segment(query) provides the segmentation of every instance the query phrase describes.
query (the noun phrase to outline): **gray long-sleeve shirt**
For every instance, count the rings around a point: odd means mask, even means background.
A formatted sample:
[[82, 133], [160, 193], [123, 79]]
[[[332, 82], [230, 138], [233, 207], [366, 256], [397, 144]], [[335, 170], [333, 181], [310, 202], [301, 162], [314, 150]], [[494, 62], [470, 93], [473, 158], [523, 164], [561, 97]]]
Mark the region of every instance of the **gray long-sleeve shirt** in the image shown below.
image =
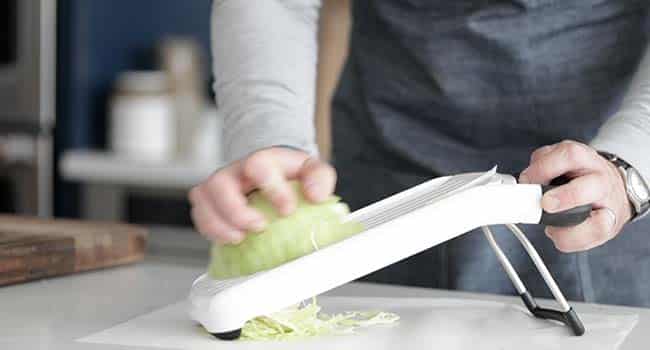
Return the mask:
[[[317, 153], [313, 120], [314, 111], [317, 50], [317, 31], [320, 0], [268, 0], [254, 3], [228, 0], [214, 2], [212, 17], [212, 36], [215, 83], [214, 87], [220, 109], [225, 117], [224, 130], [224, 149], [228, 161], [238, 159], [255, 150], [276, 145], [288, 145], [303, 149], [313, 154]], [[604, 124], [591, 144], [594, 148], [617, 154], [638, 169], [646, 179], [650, 181], [650, 158], [647, 154], [650, 150], [650, 50], [648, 50], [619, 110]]]

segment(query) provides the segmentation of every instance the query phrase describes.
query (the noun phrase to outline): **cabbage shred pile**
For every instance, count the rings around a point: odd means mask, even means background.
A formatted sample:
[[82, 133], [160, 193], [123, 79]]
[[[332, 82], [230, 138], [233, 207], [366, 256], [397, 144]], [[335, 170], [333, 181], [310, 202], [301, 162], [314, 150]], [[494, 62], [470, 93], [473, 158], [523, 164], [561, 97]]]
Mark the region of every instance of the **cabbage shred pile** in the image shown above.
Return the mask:
[[241, 340], [254, 340], [258, 341], [275, 340], [287, 340], [302, 339], [316, 336], [348, 334], [354, 333], [356, 329], [370, 326], [396, 323], [400, 317], [392, 313], [376, 311], [357, 311], [331, 315], [321, 313], [321, 307], [317, 305], [315, 297], [311, 302], [304, 305], [300, 305], [288, 308], [270, 315], [258, 317], [247, 322], [242, 329]]

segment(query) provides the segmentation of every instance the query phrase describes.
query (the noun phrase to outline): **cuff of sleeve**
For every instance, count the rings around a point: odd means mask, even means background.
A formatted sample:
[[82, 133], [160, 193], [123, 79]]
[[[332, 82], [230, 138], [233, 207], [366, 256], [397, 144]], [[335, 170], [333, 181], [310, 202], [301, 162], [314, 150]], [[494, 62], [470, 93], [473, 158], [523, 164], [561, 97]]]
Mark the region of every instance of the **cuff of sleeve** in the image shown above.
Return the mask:
[[[646, 183], [650, 183], [650, 157], [648, 153], [650, 152], [650, 136], [644, 131], [646, 129], [637, 125], [638, 121], [638, 117], [632, 116], [619, 115], [614, 118], [619, 119], [615, 123], [611, 120], [602, 127], [597, 137], [592, 140], [591, 146], [600, 151], [605, 151], [617, 155], [635, 168], [645, 179]], [[622, 122], [625, 118], [627, 122]]]
[[316, 145], [313, 127], [309, 127], [297, 122], [291, 118], [282, 118], [274, 117], [272, 118], [255, 118], [255, 123], [240, 124], [235, 127], [224, 130], [224, 161], [227, 163], [244, 158], [249, 154], [262, 149], [278, 146], [291, 148], [303, 151], [312, 156], [318, 156], [318, 149]]

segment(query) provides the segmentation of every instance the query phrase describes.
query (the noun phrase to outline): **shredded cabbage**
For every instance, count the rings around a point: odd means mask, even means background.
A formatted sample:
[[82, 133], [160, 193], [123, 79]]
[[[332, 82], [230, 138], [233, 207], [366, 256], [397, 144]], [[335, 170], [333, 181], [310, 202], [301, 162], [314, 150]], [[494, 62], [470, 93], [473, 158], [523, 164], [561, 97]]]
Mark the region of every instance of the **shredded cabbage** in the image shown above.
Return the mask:
[[317, 305], [315, 297], [311, 302], [303, 305], [299, 305], [285, 309], [267, 316], [262, 316], [248, 321], [242, 329], [240, 340], [254, 340], [258, 341], [303, 339], [316, 336], [349, 334], [354, 333], [357, 329], [377, 325], [393, 324], [399, 320], [399, 316], [392, 313], [377, 311], [356, 311], [330, 315], [321, 313], [321, 307]]

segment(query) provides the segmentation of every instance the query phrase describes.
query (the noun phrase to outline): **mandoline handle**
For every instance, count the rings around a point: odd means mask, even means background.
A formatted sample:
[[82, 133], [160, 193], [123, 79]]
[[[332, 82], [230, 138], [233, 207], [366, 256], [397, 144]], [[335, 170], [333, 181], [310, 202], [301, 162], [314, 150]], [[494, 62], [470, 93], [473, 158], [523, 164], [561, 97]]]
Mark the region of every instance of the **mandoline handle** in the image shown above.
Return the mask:
[[[583, 222], [589, 217], [592, 210], [593, 209], [591, 204], [587, 204], [556, 213], [550, 213], [543, 211], [540, 223], [545, 225], [563, 227], [575, 226]], [[549, 185], [542, 186], [542, 192], [545, 193], [552, 189], [565, 184], [569, 182], [571, 179], [563, 175], [552, 180]]]

